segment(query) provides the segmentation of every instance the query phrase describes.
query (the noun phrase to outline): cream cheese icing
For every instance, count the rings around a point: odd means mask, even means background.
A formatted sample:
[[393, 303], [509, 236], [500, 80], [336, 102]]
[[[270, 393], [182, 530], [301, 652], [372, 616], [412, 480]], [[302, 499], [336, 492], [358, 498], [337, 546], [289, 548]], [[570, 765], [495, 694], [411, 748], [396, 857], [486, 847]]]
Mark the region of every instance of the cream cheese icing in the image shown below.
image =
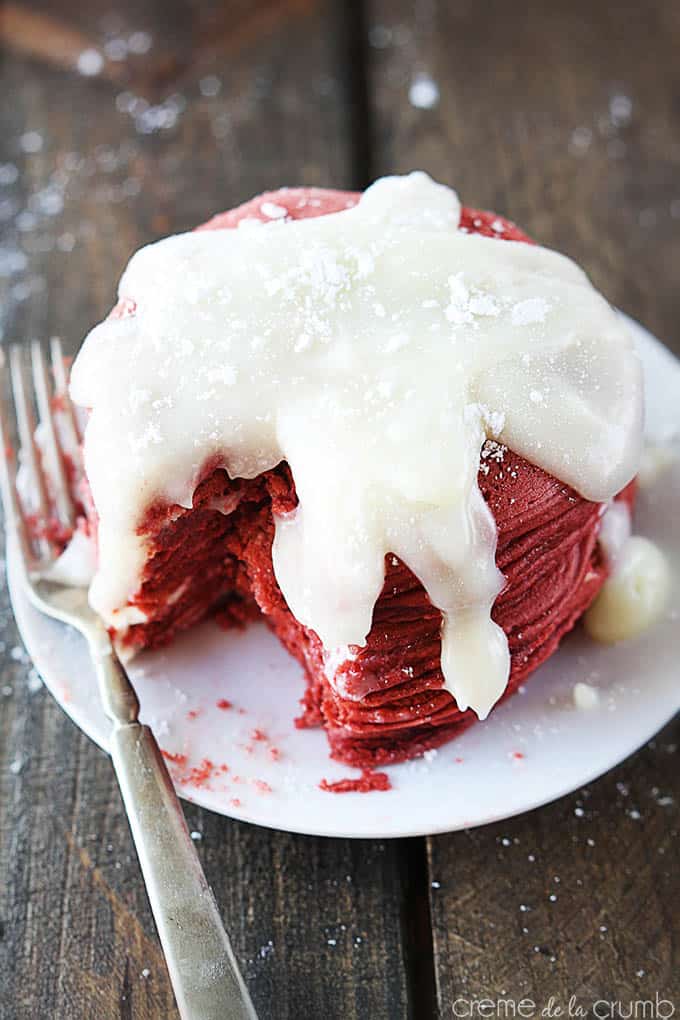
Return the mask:
[[667, 602], [670, 588], [670, 572], [667, 560], [660, 548], [648, 539], [641, 536], [633, 536], [628, 539], [620, 553], [613, 571], [604, 584], [595, 601], [585, 614], [584, 621], [586, 629], [593, 638], [603, 643], [613, 643], [633, 638], [644, 632], [661, 616]]
[[631, 537], [632, 531], [631, 511], [627, 502], [623, 500], [614, 500], [607, 505], [604, 511], [598, 535], [598, 543], [604, 555], [610, 573], [614, 572]]
[[276, 519], [273, 555], [276, 578], [295, 617], [316, 631], [329, 652], [364, 643], [383, 582], [385, 555], [396, 554], [412, 569], [443, 616], [441, 671], [461, 710], [471, 707], [483, 718], [506, 687], [510, 664], [506, 637], [489, 616], [504, 579], [495, 566], [496, 525], [477, 487], [478, 456], [485, 437], [496, 438], [592, 500], [607, 501], [634, 476], [640, 452], [642, 404], [640, 366], [623, 322], [570, 259], [544, 248], [459, 231], [460, 205], [455, 192], [420, 173], [378, 180], [352, 209], [313, 219], [242, 224], [239, 229], [177, 235], [145, 247], [131, 258], [118, 292], [136, 308], [132, 316], [104, 321], [89, 334], [72, 370], [72, 399], [91, 410], [85, 438], [85, 466], [99, 517], [99, 564], [89, 595], [94, 608], [115, 625], [138, 586], [146, 550], [136, 530], [148, 506], [158, 499], [189, 507], [203, 466], [219, 458], [232, 477], [253, 477], [286, 459], [294, 477], [300, 505], [292, 514]]

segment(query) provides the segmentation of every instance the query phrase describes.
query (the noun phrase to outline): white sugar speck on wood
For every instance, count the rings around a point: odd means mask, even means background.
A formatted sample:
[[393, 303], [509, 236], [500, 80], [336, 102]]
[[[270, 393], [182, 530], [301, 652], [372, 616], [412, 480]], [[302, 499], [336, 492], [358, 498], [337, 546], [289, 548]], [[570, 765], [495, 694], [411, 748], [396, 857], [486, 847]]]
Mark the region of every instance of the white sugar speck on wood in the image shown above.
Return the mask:
[[104, 67], [104, 59], [101, 53], [97, 49], [90, 48], [84, 50], [78, 55], [77, 62], [77, 71], [84, 76], [89, 77], [98, 75]]
[[142, 55], [146, 53], [151, 49], [152, 43], [152, 37], [148, 32], [142, 31], [135, 31], [127, 38], [127, 48], [130, 53], [137, 55]]
[[428, 110], [433, 108], [438, 104], [440, 96], [439, 87], [429, 74], [423, 73], [419, 73], [414, 78], [409, 88], [409, 103], [416, 108]]
[[25, 153], [30, 154], [34, 154], [40, 152], [43, 147], [43, 138], [37, 131], [28, 131], [21, 136], [19, 142], [21, 150]]
[[200, 92], [204, 97], [211, 98], [217, 96], [221, 90], [222, 84], [219, 78], [214, 75], [204, 77], [200, 80], [199, 85]]

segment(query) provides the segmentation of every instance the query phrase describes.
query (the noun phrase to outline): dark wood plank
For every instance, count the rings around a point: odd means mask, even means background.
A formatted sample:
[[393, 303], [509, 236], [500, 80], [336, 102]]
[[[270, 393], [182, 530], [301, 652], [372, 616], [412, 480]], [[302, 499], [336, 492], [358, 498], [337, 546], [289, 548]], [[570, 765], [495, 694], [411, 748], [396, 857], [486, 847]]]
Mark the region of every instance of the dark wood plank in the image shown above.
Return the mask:
[[[547, 244], [564, 250], [581, 262], [612, 301], [634, 315], [680, 353], [680, 293], [677, 286], [680, 227], [680, 63], [680, 9], [673, 2], [607, 4], [568, 0], [522, 4], [371, 0], [367, 25], [374, 174], [420, 168], [455, 185], [466, 202], [505, 213]], [[631, 999], [659, 994], [676, 1002], [680, 992], [677, 907], [680, 902], [680, 878], [677, 867], [677, 725], [592, 788], [525, 817], [477, 831], [429, 840], [432, 918], [440, 1012], [449, 1017], [456, 998], [529, 996], [543, 1008], [552, 995], [564, 1009], [571, 994], [590, 1004], [596, 997]], [[430, 76], [439, 94], [429, 109], [409, 102], [409, 90], [417, 74]]]
[[676, 1004], [680, 995], [677, 906], [680, 901], [680, 879], [677, 866], [679, 780], [677, 751], [680, 727], [677, 723], [663, 731], [653, 743], [596, 784], [528, 816], [473, 831], [429, 840], [433, 925], [441, 1016], [450, 1016], [456, 1000], [461, 1014], [471, 998], [529, 998], [538, 1004], [537, 1016], [553, 997], [566, 1011], [572, 995], [588, 1012], [596, 1000], [653, 1000], [656, 993]]
[[[264, 189], [286, 183], [345, 185], [353, 175], [342, 18], [332, 3], [183, 4], [116, 4], [112, 23], [109, 4], [44, 3], [18, 8], [53, 20], [38, 22], [38, 32], [61, 33], [58, 60], [33, 26], [27, 36], [16, 19], [5, 31], [1, 90], [11, 101], [2, 104], [2, 324], [6, 340], [59, 333], [73, 352], [87, 328], [110, 308], [118, 276], [131, 250], [167, 231], [184, 229]], [[37, 684], [21, 655], [5, 593], [0, 604], [1, 671], [0, 772], [2, 795], [0, 862], [0, 1014], [9, 1018], [171, 1018], [176, 1013], [109, 760], [81, 735]], [[406, 1016], [410, 942], [402, 943], [402, 918], [408, 918], [412, 895], [422, 896], [399, 845], [309, 839], [243, 826], [189, 807], [189, 826], [203, 834], [198, 846], [262, 1018]], [[143, 30], [153, 36], [152, 49], [90, 79], [72, 71], [74, 33], [94, 48]], [[135, 96], [157, 106], [174, 126], [156, 128]]]

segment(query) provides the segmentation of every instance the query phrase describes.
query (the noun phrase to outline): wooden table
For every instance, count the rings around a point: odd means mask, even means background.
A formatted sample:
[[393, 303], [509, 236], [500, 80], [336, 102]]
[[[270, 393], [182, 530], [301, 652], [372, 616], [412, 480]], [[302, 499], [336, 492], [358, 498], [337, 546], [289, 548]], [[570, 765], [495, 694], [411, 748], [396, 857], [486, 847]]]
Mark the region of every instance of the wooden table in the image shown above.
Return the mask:
[[[113, 303], [115, 280], [132, 249], [165, 233], [189, 228], [212, 213], [283, 182], [361, 187], [378, 174], [421, 167], [456, 186], [467, 202], [506, 213], [547, 244], [563, 249], [585, 265], [604, 292], [680, 352], [680, 5], [670, 0], [652, 2], [433, 0], [200, 2], [37, 2], [6, 5], [2, 14], [1, 319], [6, 340], [60, 334], [70, 350]], [[202, 833], [199, 850], [262, 1018], [389, 1018], [463, 1015], [471, 999], [510, 997], [566, 1007], [570, 996], [589, 1009], [594, 1000], [665, 998], [680, 1006], [680, 875], [677, 856], [678, 726], [671, 725], [639, 753], [592, 786], [522, 818], [451, 836], [381, 842], [315, 839], [261, 830], [188, 807], [189, 826]], [[78, 731], [35, 681], [2, 593], [0, 1011], [2, 1018], [172, 1018], [176, 1013], [118, 794], [107, 758]]]

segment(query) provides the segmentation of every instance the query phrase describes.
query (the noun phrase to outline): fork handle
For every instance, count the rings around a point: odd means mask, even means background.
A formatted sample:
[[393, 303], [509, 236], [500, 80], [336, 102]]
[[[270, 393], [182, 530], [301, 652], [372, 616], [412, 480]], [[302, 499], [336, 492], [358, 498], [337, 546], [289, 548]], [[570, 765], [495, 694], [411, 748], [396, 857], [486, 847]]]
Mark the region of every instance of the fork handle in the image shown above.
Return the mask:
[[111, 753], [173, 988], [182, 1020], [257, 1020], [249, 994], [241, 976], [212, 892], [206, 881], [179, 802], [153, 733], [146, 725], [132, 721], [115, 724], [111, 736]]
[[182, 1020], [258, 1020], [250, 996], [242, 978], [212, 892], [206, 880], [171, 779], [152, 730], [138, 721], [139, 706], [135, 691], [101, 621], [89, 633], [88, 638], [96, 669], [102, 704], [113, 725], [110, 740], [110, 751], [177, 1003]]

